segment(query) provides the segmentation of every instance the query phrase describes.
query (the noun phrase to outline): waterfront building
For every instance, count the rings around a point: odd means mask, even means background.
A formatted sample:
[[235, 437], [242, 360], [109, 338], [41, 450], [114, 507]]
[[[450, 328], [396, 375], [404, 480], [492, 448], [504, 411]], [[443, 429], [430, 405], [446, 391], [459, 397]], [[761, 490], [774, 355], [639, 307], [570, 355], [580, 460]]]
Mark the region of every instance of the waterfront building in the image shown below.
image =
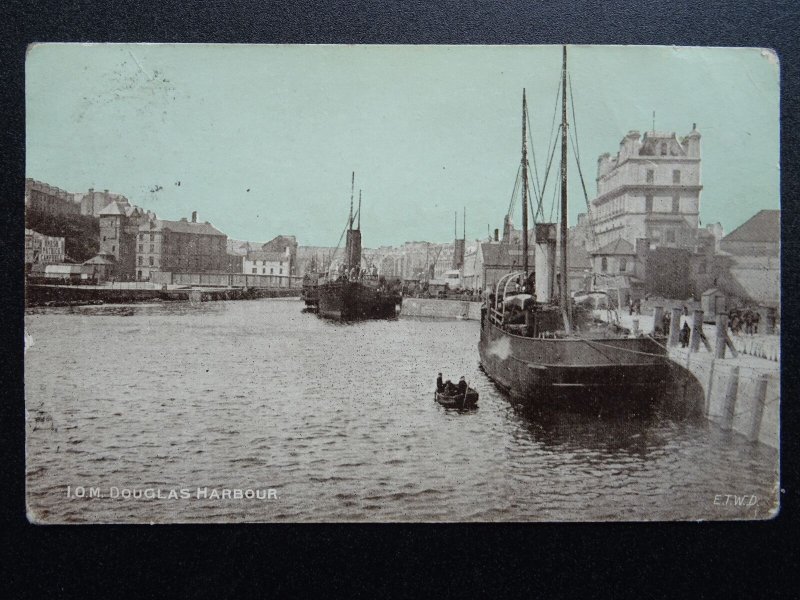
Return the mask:
[[193, 211], [191, 221], [184, 218], [178, 221], [157, 219], [144, 221], [137, 228], [135, 271], [137, 280], [150, 280], [152, 272], [161, 271], [180, 273], [228, 272], [229, 262], [227, 251], [227, 236], [208, 222], [197, 222], [197, 213]]
[[144, 210], [116, 201], [112, 201], [99, 213], [100, 245], [98, 257], [102, 257], [106, 262], [113, 261], [114, 267], [106, 269], [109, 276], [123, 280], [133, 280], [135, 272], [136, 250], [136, 241], [139, 225], [148, 218]]
[[25, 228], [25, 262], [26, 272], [30, 272], [34, 264], [44, 265], [49, 264], [59, 264], [64, 262], [65, 258], [65, 238], [44, 235], [30, 229]]
[[721, 251], [715, 258], [714, 272], [718, 284], [727, 294], [737, 296], [747, 302], [754, 302], [771, 307], [780, 307], [780, 210], [761, 210], [739, 227], [720, 240]]
[[699, 218], [701, 153], [699, 133], [693, 125], [692, 131], [681, 139], [674, 133], [646, 132], [643, 137], [636, 131], [630, 131], [621, 141], [618, 153], [612, 157], [608, 152], [598, 158], [597, 179], [597, 196], [590, 202], [590, 216], [595, 234], [595, 248], [603, 248], [621, 238], [635, 247], [637, 239], [648, 239], [652, 247], [682, 248], [692, 250], [696, 246]]
[[73, 194], [54, 186], [35, 180], [28, 178], [25, 183], [25, 188], [24, 201], [26, 209], [52, 215], [75, 215], [80, 214], [80, 205], [76, 202]]
[[243, 273], [248, 274], [271, 275], [290, 275], [290, 257], [281, 252], [272, 252], [264, 250], [255, 250], [248, 252], [243, 261]]

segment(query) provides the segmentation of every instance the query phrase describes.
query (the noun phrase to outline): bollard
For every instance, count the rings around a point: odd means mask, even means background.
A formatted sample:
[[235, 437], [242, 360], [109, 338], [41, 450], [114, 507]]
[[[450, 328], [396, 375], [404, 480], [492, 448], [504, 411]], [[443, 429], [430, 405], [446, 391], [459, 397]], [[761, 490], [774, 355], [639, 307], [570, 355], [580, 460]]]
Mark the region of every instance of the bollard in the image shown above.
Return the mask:
[[716, 318], [716, 333], [715, 354], [715, 358], [725, 359], [725, 352], [727, 344], [727, 323], [728, 319], [727, 315], [719, 314]]
[[690, 352], [698, 352], [701, 339], [700, 335], [702, 331], [703, 315], [704, 314], [702, 310], [695, 310], [693, 316], [693, 321], [690, 339]]
[[754, 393], [751, 425], [748, 437], [750, 442], [757, 442], [759, 437], [764, 408], [766, 401], [766, 396], [769, 379], [767, 375], [762, 374], [757, 380]]
[[681, 325], [681, 316], [682, 312], [681, 308], [672, 308], [668, 346], [672, 347], [678, 345]]
[[738, 391], [739, 367], [733, 367], [730, 374], [722, 411], [722, 421], [720, 427], [723, 431], [729, 431], [732, 429], [735, 412], [735, 408]]
[[[653, 316], [653, 323], [652, 334], [655, 335], [657, 329], [661, 329], [662, 325], [664, 310], [663, 306], [655, 306]], [[668, 332], [662, 331], [663, 336]]]

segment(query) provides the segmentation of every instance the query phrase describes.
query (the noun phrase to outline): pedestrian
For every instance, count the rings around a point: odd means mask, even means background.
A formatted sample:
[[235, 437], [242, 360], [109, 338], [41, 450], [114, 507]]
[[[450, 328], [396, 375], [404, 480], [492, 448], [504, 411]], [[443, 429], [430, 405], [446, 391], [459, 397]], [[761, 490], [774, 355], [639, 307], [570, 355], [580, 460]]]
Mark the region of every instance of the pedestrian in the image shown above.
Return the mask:
[[757, 335], [758, 333], [758, 328], [760, 320], [760, 314], [758, 311], [754, 311], [753, 318], [753, 334]]
[[669, 312], [665, 312], [662, 317], [662, 331], [663, 335], [668, 335], [670, 330], [671, 322], [671, 316]]
[[683, 326], [680, 332], [679, 340], [682, 348], [686, 348], [689, 344], [690, 337], [691, 333], [691, 328], [689, 327], [688, 322], [684, 322]]

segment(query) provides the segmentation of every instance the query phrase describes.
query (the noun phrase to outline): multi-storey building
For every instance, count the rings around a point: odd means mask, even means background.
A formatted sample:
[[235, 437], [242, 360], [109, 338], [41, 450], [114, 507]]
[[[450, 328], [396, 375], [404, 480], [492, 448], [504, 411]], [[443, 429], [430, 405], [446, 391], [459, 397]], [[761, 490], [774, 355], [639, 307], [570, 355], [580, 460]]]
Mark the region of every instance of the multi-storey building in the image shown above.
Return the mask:
[[123, 205], [130, 205], [128, 200], [124, 195], [109, 192], [109, 190], [99, 191], [89, 188], [87, 192], [74, 194], [80, 205], [80, 214], [90, 216], [99, 217], [101, 212], [112, 202], [118, 202]]
[[25, 229], [25, 259], [26, 271], [30, 270], [34, 264], [56, 264], [63, 263], [65, 258], [65, 238], [48, 236], [39, 233], [30, 229]]
[[149, 281], [152, 271], [187, 272], [195, 273], [208, 272], [227, 272], [229, 267], [227, 249], [227, 236], [208, 222], [197, 222], [197, 213], [193, 212], [191, 222], [184, 218], [178, 221], [172, 221], [157, 219], [147, 220], [138, 226], [135, 252], [136, 256], [135, 263], [136, 279]]
[[648, 239], [652, 247], [663, 247], [693, 249], [697, 240], [700, 193], [702, 189], [700, 181], [700, 135], [694, 126], [692, 131], [683, 138], [678, 138], [675, 133], [646, 132], [643, 137], [636, 131], [629, 132], [620, 143], [619, 152], [613, 157], [607, 153], [599, 156], [597, 176], [597, 197], [591, 201], [590, 216], [595, 234], [595, 248], [603, 248], [621, 238], [635, 248], [637, 239]]
[[39, 181], [27, 178], [25, 188], [25, 205], [26, 209], [53, 215], [75, 215], [80, 214], [80, 205], [74, 200], [74, 195], [59, 188]]
[[136, 253], [136, 239], [140, 223], [147, 220], [146, 214], [139, 208], [113, 201], [100, 212], [99, 217], [100, 239], [100, 249], [98, 255], [114, 262], [114, 267], [108, 270], [113, 277], [125, 280], [134, 278]]

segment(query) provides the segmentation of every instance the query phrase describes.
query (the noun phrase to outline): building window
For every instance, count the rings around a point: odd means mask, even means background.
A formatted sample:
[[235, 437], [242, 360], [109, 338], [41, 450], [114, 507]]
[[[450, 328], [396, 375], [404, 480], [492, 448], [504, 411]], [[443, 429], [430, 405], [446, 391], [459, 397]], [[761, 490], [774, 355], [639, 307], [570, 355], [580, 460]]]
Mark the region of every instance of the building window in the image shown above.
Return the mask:
[[648, 214], [649, 213], [653, 212], [653, 197], [652, 195], [649, 195], [645, 196], [645, 204], [646, 202], [645, 210]]
[[675, 231], [671, 229], [665, 231], [665, 236], [664, 238], [666, 243], [675, 243], [676, 240]]
[[140, 265], [140, 267], [143, 263], [143, 258], [144, 257], [140, 256], [138, 258], [138, 265]]
[[270, 275], [274, 274], [274, 268], [270, 268]]
[[150, 244], [150, 250], [149, 250], [152, 254], [154, 251], [154, 244]]
[[706, 274], [706, 266], [705, 262], [701, 262], [698, 266], [698, 274]]
[[627, 269], [627, 259], [626, 257], [622, 257], [620, 258], [619, 267], [619, 271], [624, 273]]
[[154, 234], [152, 232], [149, 234], [149, 238], [151, 242], [154, 240]]
[[680, 200], [678, 195], [677, 194], [673, 196], [672, 201], [672, 213], [679, 213], [680, 211]]
[[144, 237], [144, 233], [140, 233], [139, 235], [139, 239], [143, 241], [145, 236]]
[[667, 144], [666, 142], [662, 142], [660, 148], [660, 153], [662, 156], [666, 156], [667, 154]]
[[112, 245], [112, 253], [116, 252], [116, 246]]
[[266, 274], [266, 268], [262, 268], [262, 274]]
[[103, 241], [106, 241], [106, 236], [103, 236]]
[[283, 270], [281, 267], [279, 270], [279, 274], [283, 275], [281, 274], [283, 274]]
[[149, 265], [152, 266], [154, 265], [154, 259], [151, 255], [149, 258]]
[[607, 272], [608, 266], [608, 264], [607, 257], [602, 257], [601, 262], [601, 272]]
[[673, 184], [680, 184], [681, 180], [681, 174], [680, 170], [673, 170], [672, 174]]
[[140, 253], [143, 252], [143, 244], [139, 244], [138, 246], [138, 250]]
[[652, 169], [647, 169], [646, 174], [646, 183], [650, 184], [654, 183], [654, 170]]
[[257, 274], [257, 268], [253, 267], [255, 268], [252, 268], [252, 272], [253, 274]]

